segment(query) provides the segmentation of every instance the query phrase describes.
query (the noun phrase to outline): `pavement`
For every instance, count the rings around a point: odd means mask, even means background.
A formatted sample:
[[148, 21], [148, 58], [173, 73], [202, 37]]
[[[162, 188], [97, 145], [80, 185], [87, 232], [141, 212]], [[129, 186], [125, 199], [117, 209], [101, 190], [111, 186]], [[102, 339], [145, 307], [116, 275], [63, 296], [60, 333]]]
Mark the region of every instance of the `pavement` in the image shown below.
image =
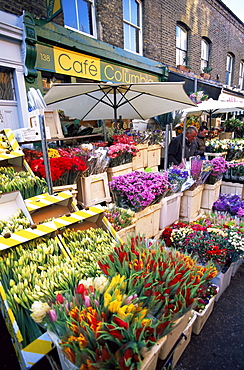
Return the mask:
[[[244, 370], [244, 262], [236, 272], [235, 276], [231, 278], [231, 283], [223, 293], [219, 299], [214, 305], [213, 311], [205, 324], [199, 335], [193, 334], [190, 342], [176, 365], [175, 370]], [[19, 364], [12, 346], [10, 338], [3, 319], [0, 314], [0, 370], [6, 369], [11, 370], [20, 370]], [[54, 348], [50, 353], [31, 368], [33, 370], [59, 370], [59, 362], [56, 350]], [[159, 366], [156, 368], [161, 370], [164, 368]]]

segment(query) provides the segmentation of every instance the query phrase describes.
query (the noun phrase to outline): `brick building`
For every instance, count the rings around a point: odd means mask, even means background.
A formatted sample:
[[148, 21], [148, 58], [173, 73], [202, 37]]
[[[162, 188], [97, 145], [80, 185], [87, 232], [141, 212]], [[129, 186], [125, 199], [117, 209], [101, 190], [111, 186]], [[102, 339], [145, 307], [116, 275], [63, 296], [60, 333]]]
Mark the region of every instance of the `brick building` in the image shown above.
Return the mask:
[[[211, 98], [218, 99], [221, 93], [222, 100], [244, 101], [244, 24], [219, 0], [183, 0], [179, 1], [165, 0], [62, 0], [62, 9], [60, 0], [50, 1], [6, 1], [0, 0], [0, 11], [17, 15], [22, 23], [24, 34], [22, 49], [25, 71], [26, 89], [32, 86], [45, 92], [52, 82], [99, 81], [127, 82], [144, 81], [185, 81], [185, 92], [204, 90]], [[76, 67], [57, 65], [61, 54], [66, 54], [66, 62], [71, 61]], [[97, 60], [99, 64], [99, 73], [88, 73], [88, 67], [96, 64]], [[203, 71], [211, 71], [211, 76], [201, 75]], [[191, 67], [186, 71], [182, 71], [183, 66]], [[89, 65], [83, 65], [85, 59]]]

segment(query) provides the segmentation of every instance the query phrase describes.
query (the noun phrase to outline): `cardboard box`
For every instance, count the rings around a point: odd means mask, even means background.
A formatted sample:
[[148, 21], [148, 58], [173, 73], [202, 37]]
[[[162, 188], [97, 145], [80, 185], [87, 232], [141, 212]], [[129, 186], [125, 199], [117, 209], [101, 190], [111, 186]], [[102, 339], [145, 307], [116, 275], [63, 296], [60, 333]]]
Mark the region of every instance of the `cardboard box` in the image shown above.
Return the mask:
[[76, 207], [73, 203], [72, 193], [69, 191], [63, 191], [65, 192], [55, 193], [52, 196], [47, 193], [36, 196], [25, 200], [25, 203], [30, 213], [32, 219], [35, 224], [38, 224], [44, 221], [45, 219], [56, 218], [60, 217], [68, 213], [72, 212], [77, 211]]
[[15, 213], [20, 209], [24, 214], [31, 224], [33, 224], [33, 222], [29, 212], [23, 199], [21, 195], [20, 191], [14, 191], [12, 192], [4, 193], [0, 194], [0, 214], [1, 214], [0, 218], [4, 220], [9, 220], [11, 216]]
[[64, 138], [64, 137], [58, 112], [56, 109], [38, 109], [28, 113], [29, 114], [30, 126], [32, 128], [38, 129], [39, 125], [39, 115], [45, 116], [44, 117], [44, 123], [46, 128], [49, 128], [51, 138], [57, 139]]
[[[17, 141], [22, 143], [25, 142], [33, 142], [41, 140], [40, 128], [37, 126], [38, 127], [28, 128], [22, 128], [14, 130], [13, 131], [14, 134]], [[46, 127], [46, 137], [47, 139], [51, 139], [50, 131], [50, 127]]]
[[89, 176], [90, 177], [80, 177], [77, 183], [77, 199], [78, 203], [82, 205], [85, 208], [90, 207], [99, 203], [104, 202], [111, 202], [111, 198], [108, 183], [108, 176], [107, 171], [103, 173]]

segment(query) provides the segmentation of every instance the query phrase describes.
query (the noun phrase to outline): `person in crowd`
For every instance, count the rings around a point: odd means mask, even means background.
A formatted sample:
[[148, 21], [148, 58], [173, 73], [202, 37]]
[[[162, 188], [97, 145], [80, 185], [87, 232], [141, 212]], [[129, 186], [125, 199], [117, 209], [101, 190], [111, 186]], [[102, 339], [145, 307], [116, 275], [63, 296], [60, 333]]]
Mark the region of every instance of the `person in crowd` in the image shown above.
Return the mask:
[[[170, 166], [173, 162], [174, 165], [179, 165], [182, 161], [182, 155], [183, 137], [183, 133], [182, 133], [171, 140], [168, 150], [168, 163]], [[195, 126], [191, 126], [186, 128], [185, 143], [185, 150], [184, 157], [187, 161], [190, 157], [194, 156], [197, 148], [197, 143], [196, 139], [198, 132], [197, 128]]]
[[206, 137], [208, 133], [208, 127], [206, 126], [206, 122], [202, 122], [202, 124], [199, 129], [198, 132], [196, 139], [197, 143], [197, 147], [196, 152], [195, 154], [200, 156], [203, 160], [205, 158], [204, 155], [204, 151], [205, 153], [206, 146], [205, 141], [206, 143]]

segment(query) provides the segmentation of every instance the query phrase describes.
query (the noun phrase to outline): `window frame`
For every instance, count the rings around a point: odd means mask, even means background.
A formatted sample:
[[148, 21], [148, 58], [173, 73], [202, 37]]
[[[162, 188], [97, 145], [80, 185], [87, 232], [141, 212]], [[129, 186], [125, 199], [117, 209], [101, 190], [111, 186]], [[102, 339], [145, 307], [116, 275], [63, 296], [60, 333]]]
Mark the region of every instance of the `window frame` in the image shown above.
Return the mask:
[[[124, 42], [124, 50], [125, 50], [138, 55], [142, 55], [143, 51], [142, 38], [142, 4], [141, 0], [125, 0], [125, 1], [129, 1], [128, 2], [129, 11], [131, 12], [131, 2], [133, 1], [138, 4], [138, 22], [139, 24], [137, 25], [133, 23], [129, 20], [124, 18], [125, 14], [124, 9], [124, 1], [123, 2], [123, 22]], [[137, 41], [136, 39], [135, 45], [135, 49], [136, 51], [133, 50], [133, 48], [126, 48], [125, 45], [125, 38], [126, 40], [125, 33], [125, 25], [129, 26], [130, 27], [134, 30], [136, 30], [136, 34], [138, 31], [138, 52], [137, 49]], [[131, 39], [130, 39], [129, 42], [131, 46]]]
[[244, 61], [242, 61], [244, 60], [240, 61], [239, 68], [239, 74], [238, 87], [240, 90], [244, 90]]
[[201, 40], [201, 70], [203, 73], [203, 69], [206, 67], [209, 67], [210, 51], [210, 43], [207, 39], [203, 38]]
[[225, 81], [227, 86], [231, 86], [232, 82], [233, 74], [234, 56], [230, 53], [227, 54], [226, 63], [226, 76]]
[[[176, 24], [176, 65], [185, 65], [186, 67], [187, 63], [186, 60], [184, 61], [185, 57], [187, 60], [188, 56], [188, 32], [187, 28], [183, 25], [179, 24]], [[178, 28], [180, 31], [180, 36], [185, 35], [184, 39], [181, 38], [183, 37], [177, 37], [177, 32]], [[179, 43], [178, 41], [179, 39]]]
[[[78, 6], [78, 2], [81, 1], [85, 2], [89, 4], [90, 4], [91, 9], [91, 24], [92, 34], [83, 31], [78, 28], [75, 28], [66, 24], [65, 21], [65, 10], [64, 4], [66, 3], [68, 5], [65, 5], [70, 7], [71, 5], [71, 1], [69, 0], [62, 0], [63, 13], [64, 21], [64, 27], [66, 28], [93, 38], [97, 38], [96, 16], [95, 7], [95, 0], [72, 0], [74, 3], [76, 10], [76, 22], [78, 26], [79, 24]], [[89, 20], [89, 10], [87, 16]]]

